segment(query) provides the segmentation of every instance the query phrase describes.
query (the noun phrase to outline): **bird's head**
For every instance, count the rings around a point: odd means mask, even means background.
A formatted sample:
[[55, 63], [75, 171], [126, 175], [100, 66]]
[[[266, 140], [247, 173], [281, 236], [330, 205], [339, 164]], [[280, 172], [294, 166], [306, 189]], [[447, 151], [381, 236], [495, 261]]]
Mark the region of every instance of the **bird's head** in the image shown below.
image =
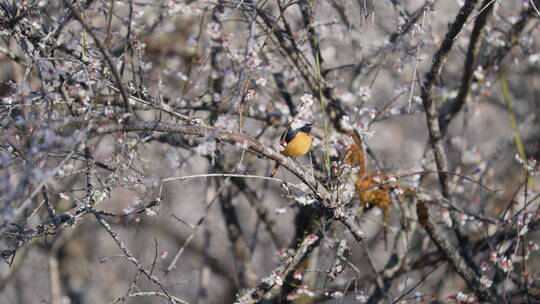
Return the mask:
[[306, 133], [310, 133], [312, 129], [313, 125], [312, 123], [308, 123], [306, 124], [300, 128], [298, 129]]

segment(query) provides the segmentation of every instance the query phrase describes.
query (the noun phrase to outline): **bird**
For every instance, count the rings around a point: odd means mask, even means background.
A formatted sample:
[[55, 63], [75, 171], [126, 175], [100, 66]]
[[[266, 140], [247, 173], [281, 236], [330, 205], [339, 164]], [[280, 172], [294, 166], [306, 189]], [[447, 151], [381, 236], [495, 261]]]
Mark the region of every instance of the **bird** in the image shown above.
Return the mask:
[[[312, 141], [310, 134], [313, 124], [308, 123], [303, 126], [295, 129], [289, 128], [285, 131], [281, 137], [280, 142], [285, 147], [281, 154], [290, 157], [296, 158], [301, 156], [307, 153], [311, 147]], [[280, 165], [277, 162], [271, 172], [270, 177], [274, 177]]]

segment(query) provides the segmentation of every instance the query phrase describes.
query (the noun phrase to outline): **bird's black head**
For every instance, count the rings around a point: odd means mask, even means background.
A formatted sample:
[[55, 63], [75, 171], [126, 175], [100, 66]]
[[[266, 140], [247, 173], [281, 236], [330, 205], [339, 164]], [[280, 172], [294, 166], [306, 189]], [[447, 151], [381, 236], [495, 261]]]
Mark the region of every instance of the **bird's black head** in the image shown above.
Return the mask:
[[300, 128], [298, 129], [301, 131], [306, 133], [310, 133], [312, 129], [313, 125], [312, 123], [308, 123], [306, 124]]
[[303, 126], [293, 130], [289, 129], [287, 131], [283, 136], [281, 140], [283, 140], [287, 143], [291, 142], [296, 136], [297, 136], [298, 132], [310, 133], [313, 126], [313, 124], [312, 123], [308, 123]]

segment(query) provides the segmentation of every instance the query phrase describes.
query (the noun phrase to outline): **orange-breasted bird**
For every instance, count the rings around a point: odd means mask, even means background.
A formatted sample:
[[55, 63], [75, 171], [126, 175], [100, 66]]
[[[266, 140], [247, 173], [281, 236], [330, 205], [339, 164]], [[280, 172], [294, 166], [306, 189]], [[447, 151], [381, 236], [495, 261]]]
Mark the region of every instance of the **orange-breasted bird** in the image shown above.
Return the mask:
[[[313, 125], [309, 123], [299, 128], [295, 129], [288, 128], [286, 132], [281, 136], [280, 143], [285, 146], [284, 150], [280, 153], [284, 155], [295, 158], [303, 155], [307, 153], [311, 147], [312, 139], [310, 135], [311, 130]], [[274, 177], [279, 167], [279, 163], [276, 162], [274, 167], [271, 172], [271, 177]]]

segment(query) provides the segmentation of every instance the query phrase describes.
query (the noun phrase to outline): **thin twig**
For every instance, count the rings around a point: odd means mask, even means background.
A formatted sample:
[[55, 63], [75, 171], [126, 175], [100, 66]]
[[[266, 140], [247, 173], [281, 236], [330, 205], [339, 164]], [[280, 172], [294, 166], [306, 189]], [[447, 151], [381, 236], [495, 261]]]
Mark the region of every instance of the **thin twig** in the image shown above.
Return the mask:
[[163, 284], [144, 267], [140, 261], [133, 256], [127, 247], [118, 237], [115, 231], [113, 231], [109, 224], [99, 215], [95, 212], [94, 215], [98, 221], [102, 226], [109, 234], [113, 239], [123, 253], [126, 259], [132, 262], [137, 268], [141, 272], [153, 283], [157, 285], [167, 297], [170, 303], [178, 303], [170, 294]]
[[76, 11], [76, 10], [68, 0], [64, 0], [64, 4], [70, 9], [73, 15], [81, 25], [84, 29], [92, 38], [94, 42], [102, 54], [108, 65], [112, 73], [121, 95], [124, 103], [125, 109], [130, 113], [134, 113], [129, 102], [129, 98], [127, 92], [123, 83], [120, 75], [113, 61], [110, 56], [101, 42], [97, 37], [89, 26], [81, 17]]

